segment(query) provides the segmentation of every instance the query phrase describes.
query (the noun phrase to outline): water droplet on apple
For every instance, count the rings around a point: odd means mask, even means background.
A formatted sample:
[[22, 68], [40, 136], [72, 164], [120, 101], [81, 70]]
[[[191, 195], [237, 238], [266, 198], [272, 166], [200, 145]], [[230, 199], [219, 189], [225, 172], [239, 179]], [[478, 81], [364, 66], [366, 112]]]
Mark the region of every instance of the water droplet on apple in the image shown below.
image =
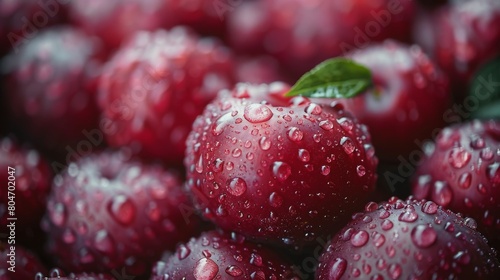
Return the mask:
[[237, 177], [234, 178], [227, 181], [227, 190], [231, 195], [236, 196], [240, 196], [245, 193], [247, 189], [247, 185], [245, 180], [241, 178]]
[[268, 121], [273, 115], [272, 111], [266, 105], [260, 104], [251, 104], [247, 106], [246, 106], [244, 110], [244, 118], [248, 121], [252, 123], [258, 123]]

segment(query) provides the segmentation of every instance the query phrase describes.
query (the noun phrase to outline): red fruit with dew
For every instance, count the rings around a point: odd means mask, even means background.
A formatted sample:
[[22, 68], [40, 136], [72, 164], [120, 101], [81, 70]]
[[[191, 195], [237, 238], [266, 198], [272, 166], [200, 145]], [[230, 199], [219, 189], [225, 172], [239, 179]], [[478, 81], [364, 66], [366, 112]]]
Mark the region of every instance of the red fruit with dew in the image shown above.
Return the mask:
[[490, 241], [491, 245], [500, 249], [500, 193], [500, 121], [480, 121], [474, 121], [445, 128], [438, 136], [433, 149], [427, 151], [425, 156], [412, 179], [412, 194], [419, 199], [423, 198], [431, 200], [446, 208], [473, 218], [478, 222], [478, 228]]
[[151, 280], [174, 279], [183, 279], [187, 280], [204, 279], [290, 279], [298, 280], [299, 278], [293, 273], [291, 264], [286, 259], [278, 253], [261, 245], [248, 242], [241, 235], [225, 233], [218, 231], [210, 231], [204, 233], [199, 237], [193, 238], [187, 243], [178, 245], [176, 253], [166, 255], [154, 265], [152, 272]]
[[206, 104], [214, 98], [219, 90], [232, 86], [233, 82], [233, 60], [230, 51], [214, 39], [200, 38], [185, 28], [179, 27], [169, 31], [139, 32], [126, 44], [122, 47], [106, 65], [100, 83], [99, 104], [103, 112], [101, 120], [105, 124], [104, 131], [109, 144], [114, 147], [128, 147], [144, 158], [160, 159], [167, 162], [181, 163], [184, 155], [186, 138], [197, 115], [201, 113]]
[[198, 117], [188, 138], [185, 165], [187, 172], [187, 187], [195, 200], [197, 208], [209, 219], [224, 229], [238, 232], [257, 240], [293, 247], [300, 247], [311, 243], [315, 238], [340, 228], [347, 217], [362, 206], [375, 187], [377, 161], [366, 127], [360, 124], [340, 107], [321, 106], [304, 97], [285, 98], [284, 95], [290, 88], [282, 83], [255, 85], [239, 84], [232, 91], [226, 90], [221, 92], [217, 99], [208, 105], [203, 114]]
[[[373, 83], [373, 87], [354, 98], [337, 100], [349, 111], [369, 128], [378, 158], [386, 162], [398, 162], [400, 156], [406, 158], [415, 150], [420, 149], [415, 141], [423, 141], [431, 137], [433, 132], [445, 126], [444, 114], [451, 101], [451, 96], [448, 79], [422, 51], [417, 45], [409, 46], [390, 40], [348, 54], [347, 57], [371, 70]], [[332, 100], [324, 99], [323, 102], [329, 102]]]
[[98, 127], [98, 117], [99, 113], [96, 102], [96, 81], [100, 71], [98, 42], [71, 27], [61, 26], [42, 31], [22, 47], [19, 52], [12, 52], [1, 65], [7, 75], [5, 92], [11, 121], [15, 123], [15, 129], [25, 136], [39, 149], [60, 156], [68, 152], [69, 148], [76, 149], [81, 140], [86, 140], [84, 132]]
[[174, 249], [177, 242], [186, 240], [196, 232], [199, 225], [197, 217], [185, 209], [193, 209], [181, 186], [181, 182], [175, 173], [155, 165], [146, 165], [132, 160], [128, 160], [124, 153], [105, 152], [97, 155], [90, 155], [70, 164], [67, 169], [55, 177], [42, 226], [49, 236], [47, 250], [54, 258], [59, 267], [76, 272], [88, 271], [103, 272], [124, 268], [127, 272], [136, 276], [145, 275], [154, 261], [158, 259], [164, 250]]
[[500, 272], [500, 264], [497, 259], [495, 251], [490, 248], [486, 239], [475, 228], [475, 220], [468, 218], [464, 218], [448, 210], [443, 209], [432, 201], [416, 200], [410, 197], [406, 202], [393, 197], [389, 201], [378, 204], [372, 202], [366, 205], [365, 211], [354, 215], [353, 220], [334, 236], [320, 258], [315, 279], [322, 280], [361, 278], [359, 279], [498, 279]]

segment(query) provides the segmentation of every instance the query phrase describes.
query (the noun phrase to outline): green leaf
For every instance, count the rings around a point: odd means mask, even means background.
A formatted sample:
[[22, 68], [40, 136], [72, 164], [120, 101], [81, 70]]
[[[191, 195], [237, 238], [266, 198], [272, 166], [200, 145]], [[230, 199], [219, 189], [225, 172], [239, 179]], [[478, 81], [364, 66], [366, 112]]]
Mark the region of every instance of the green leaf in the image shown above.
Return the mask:
[[500, 119], [500, 56], [491, 60], [478, 70], [472, 82], [469, 90], [469, 94], [465, 99], [462, 106], [464, 106], [472, 103], [478, 105], [471, 108], [471, 118], [488, 119]]
[[486, 104], [479, 108], [479, 110], [473, 113], [473, 118], [478, 119], [488, 120], [491, 119], [500, 119], [500, 100], [495, 101], [489, 104]]
[[303, 75], [285, 96], [290, 97], [300, 95], [307, 97], [320, 98], [351, 98], [363, 92], [372, 85], [372, 78], [371, 71], [365, 66], [358, 64], [351, 60], [343, 58], [335, 58], [324, 61], [315, 67], [315, 68]]

